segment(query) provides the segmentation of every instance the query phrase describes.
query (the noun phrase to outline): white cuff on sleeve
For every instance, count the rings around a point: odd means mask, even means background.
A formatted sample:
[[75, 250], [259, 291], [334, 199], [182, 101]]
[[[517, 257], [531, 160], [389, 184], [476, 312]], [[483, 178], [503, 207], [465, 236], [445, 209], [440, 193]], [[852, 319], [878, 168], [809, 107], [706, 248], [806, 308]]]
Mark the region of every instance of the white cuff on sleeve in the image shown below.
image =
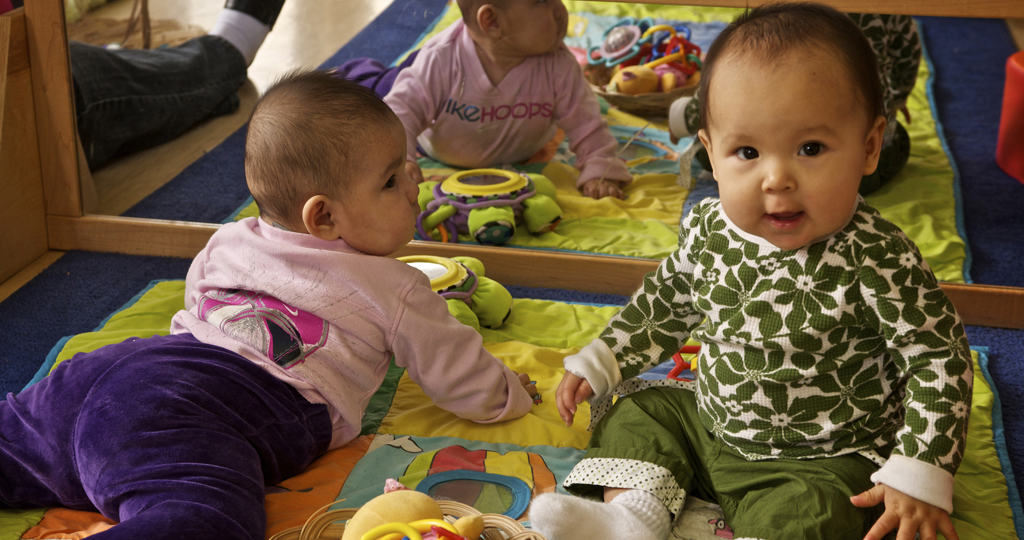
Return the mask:
[[563, 362], [566, 370], [587, 380], [593, 389], [594, 393], [593, 399], [600, 399], [608, 396], [621, 383], [621, 374], [614, 354], [605, 342], [600, 339], [595, 339], [575, 354], [566, 357]]
[[687, 105], [694, 98], [690, 97], [682, 97], [672, 102], [670, 106], [668, 118], [669, 128], [671, 134], [679, 138], [695, 135], [694, 133], [690, 133], [687, 127], [685, 119], [685, 110]]
[[954, 481], [953, 475], [944, 469], [915, 459], [900, 455], [892, 455], [882, 467], [870, 477], [872, 482], [884, 484], [906, 494], [952, 513], [953, 509], [952, 501]]

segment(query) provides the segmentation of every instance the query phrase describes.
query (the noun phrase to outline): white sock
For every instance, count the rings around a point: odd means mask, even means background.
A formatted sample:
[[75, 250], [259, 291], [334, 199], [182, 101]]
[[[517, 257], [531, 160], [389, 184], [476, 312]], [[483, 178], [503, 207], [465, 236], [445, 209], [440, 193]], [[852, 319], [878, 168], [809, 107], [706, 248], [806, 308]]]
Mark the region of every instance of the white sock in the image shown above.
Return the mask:
[[270, 31], [269, 27], [247, 13], [231, 9], [223, 9], [209, 34], [219, 36], [226, 40], [242, 53], [247, 65], [251, 64], [259, 48]]
[[652, 494], [641, 490], [630, 490], [618, 496], [609, 503], [598, 502], [568, 495], [552, 494], [543, 494], [536, 497], [531, 506], [529, 514], [533, 529], [542, 534], [549, 540], [666, 540], [670, 530], [670, 514], [661, 501]]

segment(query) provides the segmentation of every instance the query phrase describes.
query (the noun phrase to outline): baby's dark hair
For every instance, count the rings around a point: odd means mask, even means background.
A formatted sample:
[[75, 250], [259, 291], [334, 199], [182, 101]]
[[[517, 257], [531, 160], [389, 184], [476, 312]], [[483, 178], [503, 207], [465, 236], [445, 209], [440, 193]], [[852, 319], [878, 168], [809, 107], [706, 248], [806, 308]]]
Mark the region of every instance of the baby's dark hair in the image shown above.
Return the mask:
[[700, 128], [707, 131], [710, 121], [710, 90], [717, 61], [731, 54], [751, 55], [754, 61], [771, 62], [800, 47], [831, 48], [846, 68], [864, 105], [869, 121], [884, 115], [883, 94], [878, 72], [876, 54], [858, 26], [846, 15], [828, 6], [810, 2], [788, 3], [783, 2], [763, 5], [746, 11], [723, 30], [707, 51], [701, 76], [699, 91], [700, 105]]
[[245, 168], [248, 187], [263, 216], [288, 223], [296, 219], [303, 203], [311, 196], [322, 194], [336, 198], [344, 189], [344, 178], [361, 155], [369, 151], [364, 144], [369, 138], [399, 120], [383, 100], [371, 90], [324, 71], [300, 71], [287, 74], [269, 87], [255, 106], [248, 129], [245, 152]]

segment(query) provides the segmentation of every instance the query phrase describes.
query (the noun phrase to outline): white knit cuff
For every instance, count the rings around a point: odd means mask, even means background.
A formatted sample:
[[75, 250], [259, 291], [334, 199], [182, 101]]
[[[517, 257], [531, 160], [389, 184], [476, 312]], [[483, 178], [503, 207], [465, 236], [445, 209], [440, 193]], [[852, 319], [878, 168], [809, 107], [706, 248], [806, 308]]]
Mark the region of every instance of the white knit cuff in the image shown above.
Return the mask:
[[915, 459], [900, 455], [892, 455], [882, 467], [870, 477], [871, 481], [884, 484], [912, 497], [943, 509], [951, 514], [953, 510], [952, 500], [954, 483], [953, 475], [942, 468]]
[[672, 102], [670, 106], [668, 117], [669, 130], [671, 134], [679, 138], [695, 135], [694, 133], [690, 133], [687, 127], [685, 119], [685, 110], [687, 105], [694, 98], [690, 97], [682, 97]]
[[593, 389], [594, 395], [591, 400], [601, 399], [608, 396], [621, 382], [621, 374], [614, 354], [605, 342], [600, 339], [595, 339], [575, 354], [566, 357], [563, 362], [566, 370], [587, 380]]

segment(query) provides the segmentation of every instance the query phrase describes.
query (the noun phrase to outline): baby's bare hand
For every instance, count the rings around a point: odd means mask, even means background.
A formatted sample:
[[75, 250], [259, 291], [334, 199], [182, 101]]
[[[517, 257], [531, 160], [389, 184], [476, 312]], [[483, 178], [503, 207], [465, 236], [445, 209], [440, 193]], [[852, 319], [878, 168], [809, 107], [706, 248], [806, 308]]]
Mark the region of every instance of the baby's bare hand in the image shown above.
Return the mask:
[[606, 197], [613, 197], [623, 199], [623, 192], [618, 181], [612, 180], [599, 179], [595, 178], [585, 182], [581, 188], [581, 192], [586, 196], [595, 199], [600, 199]]
[[885, 511], [869, 531], [863, 540], [879, 540], [892, 530], [898, 527], [897, 540], [913, 540], [919, 531], [921, 540], [937, 540], [936, 531], [941, 532], [947, 540], [959, 540], [948, 513], [944, 510], [880, 483], [871, 489], [850, 498], [853, 505], [864, 508], [875, 506], [881, 502], [885, 502]]
[[577, 409], [577, 405], [581, 403], [593, 395], [593, 390], [589, 382], [567, 371], [563, 377], [556, 391], [556, 404], [560, 415], [567, 426], [572, 426]]
[[536, 384], [536, 382], [531, 380], [530, 376], [526, 373], [517, 373], [517, 376], [524, 388], [529, 393], [530, 397], [535, 399], [539, 394]]

